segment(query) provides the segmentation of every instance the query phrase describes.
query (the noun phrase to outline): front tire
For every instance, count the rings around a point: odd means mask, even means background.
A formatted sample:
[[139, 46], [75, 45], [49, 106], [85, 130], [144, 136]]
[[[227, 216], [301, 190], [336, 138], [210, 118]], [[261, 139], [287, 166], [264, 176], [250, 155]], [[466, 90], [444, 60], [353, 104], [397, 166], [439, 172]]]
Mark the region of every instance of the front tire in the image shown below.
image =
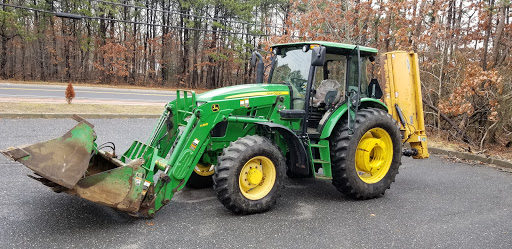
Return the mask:
[[395, 181], [395, 177], [401, 164], [401, 152], [402, 148], [400, 132], [395, 120], [386, 112], [379, 109], [370, 108], [359, 110], [355, 120], [355, 127], [353, 135], [349, 135], [349, 128], [345, 125], [336, 127], [331, 138], [331, 148], [332, 168], [333, 178], [332, 183], [339, 191], [348, 196], [358, 199], [366, 199], [378, 197], [384, 194], [386, 190], [390, 188], [391, 183]]
[[283, 180], [285, 173], [285, 161], [283, 156], [277, 147], [269, 139], [259, 136], [247, 136], [237, 140], [224, 150], [222, 155], [218, 159], [218, 163], [215, 167], [215, 173], [213, 177], [214, 187], [218, 198], [225, 207], [237, 214], [247, 214], [263, 212], [268, 210], [274, 206], [278, 197], [279, 193], [283, 186]]

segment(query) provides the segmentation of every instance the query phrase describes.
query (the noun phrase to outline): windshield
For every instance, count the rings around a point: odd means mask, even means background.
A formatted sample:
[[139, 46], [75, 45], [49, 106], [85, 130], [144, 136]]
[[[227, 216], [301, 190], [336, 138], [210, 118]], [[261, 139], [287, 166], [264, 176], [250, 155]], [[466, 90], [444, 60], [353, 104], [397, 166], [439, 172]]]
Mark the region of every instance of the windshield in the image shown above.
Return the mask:
[[276, 59], [275, 64], [272, 69], [271, 78], [270, 83], [285, 83], [290, 85], [296, 89], [299, 93], [304, 94], [306, 89], [309, 71], [311, 63], [310, 61], [311, 55], [311, 50], [303, 52], [301, 48], [281, 48], [279, 53], [276, 55]]

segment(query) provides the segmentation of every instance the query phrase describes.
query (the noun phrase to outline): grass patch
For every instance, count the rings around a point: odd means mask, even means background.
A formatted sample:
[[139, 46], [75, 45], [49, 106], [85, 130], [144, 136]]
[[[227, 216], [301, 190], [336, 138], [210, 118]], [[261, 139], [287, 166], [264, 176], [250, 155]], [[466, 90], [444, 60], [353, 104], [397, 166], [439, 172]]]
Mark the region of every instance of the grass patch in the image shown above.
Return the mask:
[[164, 106], [138, 105], [117, 105], [95, 104], [60, 104], [38, 103], [22, 103], [0, 102], [0, 113], [26, 113], [33, 114], [48, 113], [81, 114], [87, 113], [100, 114], [160, 114], [164, 111]]

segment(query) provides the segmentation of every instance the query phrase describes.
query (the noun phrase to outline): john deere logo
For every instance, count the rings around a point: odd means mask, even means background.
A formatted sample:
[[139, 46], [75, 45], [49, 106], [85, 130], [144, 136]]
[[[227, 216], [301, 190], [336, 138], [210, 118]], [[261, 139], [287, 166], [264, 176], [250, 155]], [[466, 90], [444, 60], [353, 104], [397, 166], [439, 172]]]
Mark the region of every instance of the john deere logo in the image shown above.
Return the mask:
[[216, 112], [220, 110], [219, 104], [212, 104], [211, 108], [213, 112]]

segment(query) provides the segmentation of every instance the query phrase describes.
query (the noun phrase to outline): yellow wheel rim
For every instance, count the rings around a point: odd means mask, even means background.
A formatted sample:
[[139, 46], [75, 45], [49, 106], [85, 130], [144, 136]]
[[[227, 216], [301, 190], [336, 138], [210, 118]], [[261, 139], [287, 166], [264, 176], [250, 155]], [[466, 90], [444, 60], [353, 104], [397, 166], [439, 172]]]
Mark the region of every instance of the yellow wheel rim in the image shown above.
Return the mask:
[[383, 128], [373, 128], [364, 134], [359, 142], [356, 153], [355, 164], [356, 171], [360, 179], [366, 183], [371, 184], [376, 183], [383, 179], [389, 170], [392, 162], [393, 154], [393, 144], [390, 136]]
[[201, 176], [210, 176], [214, 174], [214, 167], [213, 169], [212, 165], [205, 165], [198, 163], [194, 169], [194, 172]]
[[272, 161], [268, 158], [263, 156], [257, 156], [249, 160], [243, 167], [240, 173], [239, 178], [239, 185], [241, 193], [248, 199], [253, 200], [257, 200], [261, 199], [267, 195], [272, 189], [274, 185], [276, 177], [276, 171], [275, 166]]

